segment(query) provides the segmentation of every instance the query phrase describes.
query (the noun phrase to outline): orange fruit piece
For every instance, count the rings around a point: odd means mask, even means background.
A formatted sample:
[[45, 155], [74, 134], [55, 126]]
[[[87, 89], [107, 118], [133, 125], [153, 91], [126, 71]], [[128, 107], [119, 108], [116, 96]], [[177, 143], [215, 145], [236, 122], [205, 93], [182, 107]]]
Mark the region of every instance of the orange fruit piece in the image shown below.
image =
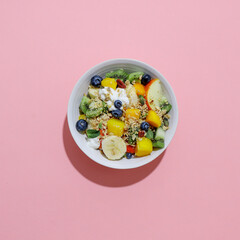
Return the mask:
[[155, 111], [151, 110], [150, 109], [146, 118], [146, 122], [147, 122], [152, 126], [157, 128], [161, 126], [161, 120], [160, 118]]
[[140, 95], [145, 96], [145, 89], [144, 85], [143, 85], [140, 83], [136, 83], [133, 85], [135, 89], [138, 96]]
[[141, 138], [138, 138], [137, 140], [135, 152], [135, 155], [139, 157], [145, 156], [150, 154], [153, 150], [152, 141], [149, 139], [145, 137]]
[[140, 117], [141, 111], [138, 109], [127, 109], [126, 112], [126, 118], [129, 118], [127, 119], [132, 118], [139, 119]]

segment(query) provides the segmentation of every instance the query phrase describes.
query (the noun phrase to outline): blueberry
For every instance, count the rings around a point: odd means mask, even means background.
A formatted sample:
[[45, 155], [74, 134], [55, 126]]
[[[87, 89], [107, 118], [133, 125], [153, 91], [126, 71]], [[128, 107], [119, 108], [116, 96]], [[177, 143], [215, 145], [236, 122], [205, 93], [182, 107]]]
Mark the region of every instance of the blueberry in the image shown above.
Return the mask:
[[77, 121], [76, 126], [77, 131], [85, 131], [87, 129], [88, 123], [83, 119], [81, 119]]
[[151, 80], [151, 76], [148, 74], [144, 74], [142, 77], [141, 82], [143, 85], [147, 85]]
[[140, 126], [141, 130], [148, 131], [149, 127], [149, 123], [145, 122], [142, 122]]
[[103, 78], [98, 75], [96, 75], [92, 77], [91, 80], [91, 85], [96, 87], [100, 87], [102, 79]]
[[116, 118], [120, 118], [122, 115], [122, 110], [117, 109], [112, 111], [112, 115]]
[[114, 106], [118, 109], [120, 109], [122, 106], [122, 102], [120, 100], [116, 100], [114, 103]]
[[127, 152], [126, 154], [126, 158], [129, 159], [133, 158], [132, 157], [132, 153]]

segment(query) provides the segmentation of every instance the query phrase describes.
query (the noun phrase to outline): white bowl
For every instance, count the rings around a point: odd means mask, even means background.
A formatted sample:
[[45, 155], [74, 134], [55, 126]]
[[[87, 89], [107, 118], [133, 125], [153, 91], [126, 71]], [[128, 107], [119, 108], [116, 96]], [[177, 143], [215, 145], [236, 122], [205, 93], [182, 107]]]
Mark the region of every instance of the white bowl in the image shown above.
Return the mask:
[[[93, 67], [84, 74], [78, 81], [74, 87], [69, 100], [68, 107], [68, 111], [67, 115], [70, 131], [76, 143], [83, 152], [90, 158], [96, 162], [100, 164], [111, 168], [120, 169], [129, 169], [139, 167], [148, 163], [152, 161], [158, 157], [168, 146], [174, 135], [177, 127], [178, 119], [178, 108], [176, 98], [174, 93], [168, 81], [164, 78], [162, 74], [152, 67], [147, 64], [140, 61], [135, 60], [131, 59], [110, 59], [112, 60], [105, 61]], [[129, 72], [141, 71], [149, 74], [154, 78], [160, 79], [167, 98], [172, 105], [172, 109], [170, 112], [171, 117], [169, 123], [170, 128], [166, 131], [165, 142], [165, 148], [158, 150], [154, 151], [148, 156], [129, 159], [124, 158], [118, 161], [112, 161], [103, 156], [99, 150], [95, 150], [86, 144], [85, 135], [81, 134], [76, 130], [75, 125], [78, 119], [79, 115], [79, 107], [83, 94], [87, 92], [91, 77], [95, 75], [105, 76], [105, 73], [122, 68]]]

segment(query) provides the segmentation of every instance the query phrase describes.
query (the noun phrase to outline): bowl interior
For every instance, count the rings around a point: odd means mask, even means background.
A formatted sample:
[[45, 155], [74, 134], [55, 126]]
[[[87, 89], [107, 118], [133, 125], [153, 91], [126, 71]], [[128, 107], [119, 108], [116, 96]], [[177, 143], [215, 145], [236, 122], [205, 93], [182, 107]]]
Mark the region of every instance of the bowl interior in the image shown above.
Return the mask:
[[[99, 64], [95, 66], [85, 73], [79, 80], [75, 86], [70, 97], [68, 108], [68, 122], [71, 133], [75, 141], [82, 151], [92, 159], [100, 164], [113, 168], [124, 169], [135, 168], [143, 165], [150, 162], [161, 154], [166, 148], [169, 144], [175, 132], [177, 126], [178, 116], [178, 111], [176, 99], [173, 91], [170, 85], [164, 77], [156, 70], [150, 66], [144, 63], [135, 60], [125, 59], [114, 59]], [[165, 144], [165, 148], [160, 150], [153, 151], [151, 155], [139, 158], [134, 158], [130, 160], [124, 158], [119, 161], [111, 161], [104, 157], [99, 150], [95, 150], [86, 144], [85, 135], [78, 133], [75, 127], [76, 122], [79, 116], [79, 107], [83, 94], [87, 93], [88, 87], [89, 86], [91, 77], [97, 74], [104, 77], [107, 72], [113, 71], [120, 68], [122, 68], [128, 72], [142, 71], [142, 72], [150, 74], [153, 78], [157, 78], [161, 80], [162, 85], [165, 95], [173, 107], [169, 114], [171, 115], [169, 122], [170, 129], [166, 131]]]

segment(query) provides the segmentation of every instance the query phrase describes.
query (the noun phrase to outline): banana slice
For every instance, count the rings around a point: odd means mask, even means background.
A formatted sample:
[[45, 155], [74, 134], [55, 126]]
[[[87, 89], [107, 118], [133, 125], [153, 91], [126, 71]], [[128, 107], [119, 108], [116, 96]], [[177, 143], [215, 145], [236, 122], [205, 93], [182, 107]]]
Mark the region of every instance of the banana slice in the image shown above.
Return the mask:
[[129, 84], [126, 89], [126, 92], [128, 97], [130, 101], [129, 106], [131, 107], [133, 105], [138, 103], [139, 99], [136, 93], [136, 91], [133, 85]]
[[126, 152], [126, 145], [123, 139], [119, 137], [115, 136], [110, 136], [106, 138], [102, 141], [102, 149], [107, 158], [111, 160], [117, 160], [121, 158]]

